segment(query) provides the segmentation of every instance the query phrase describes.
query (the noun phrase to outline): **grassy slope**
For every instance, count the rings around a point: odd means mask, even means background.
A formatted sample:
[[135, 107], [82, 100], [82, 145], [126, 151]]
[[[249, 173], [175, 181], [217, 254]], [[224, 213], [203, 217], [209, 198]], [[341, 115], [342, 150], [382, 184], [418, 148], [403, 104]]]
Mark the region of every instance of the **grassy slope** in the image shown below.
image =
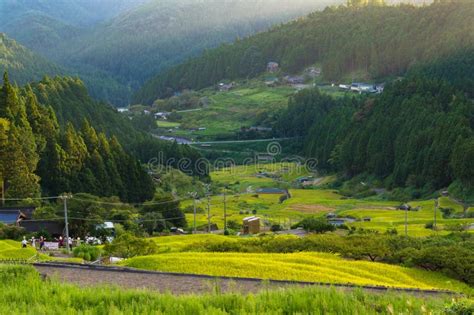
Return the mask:
[[371, 285], [431, 289], [445, 289], [461, 291], [468, 290], [466, 285], [439, 274], [420, 270], [378, 263], [359, 261], [349, 261], [332, 254], [314, 253], [270, 254], [254, 253], [194, 253], [174, 253], [132, 258], [122, 263], [127, 266], [144, 269], [186, 273], [205, 274], [215, 276], [225, 276], [258, 278], [282, 280], [292, 280], [337, 283], [349, 283], [359, 285]]
[[340, 291], [317, 288], [293, 289], [263, 292], [259, 294], [208, 294], [197, 296], [176, 296], [147, 291], [123, 290], [108, 287], [90, 288], [81, 288], [72, 285], [62, 284], [54, 280], [45, 282], [40, 279], [39, 274], [29, 267], [0, 267], [0, 313], [5, 314], [157, 314], [267, 314], [307, 314], [311, 313], [340, 314], [415, 314], [442, 313], [446, 304], [450, 303], [450, 297], [440, 297], [436, 298], [407, 296], [393, 293], [377, 295], [371, 295], [358, 291], [346, 293]]
[[[204, 90], [201, 96], [209, 98], [210, 102], [208, 106], [198, 111], [181, 112], [182, 118], [182, 128], [174, 132], [172, 135], [190, 138], [198, 140], [211, 140], [218, 136], [231, 135], [243, 126], [249, 127], [255, 125], [257, 116], [262, 113], [268, 111], [276, 111], [285, 107], [289, 96], [295, 92], [294, 88], [288, 87], [269, 88], [253, 84], [250, 86], [243, 86], [227, 92], [217, 92], [213, 90]], [[194, 132], [190, 131], [189, 128], [200, 128], [201, 126], [207, 130]]]

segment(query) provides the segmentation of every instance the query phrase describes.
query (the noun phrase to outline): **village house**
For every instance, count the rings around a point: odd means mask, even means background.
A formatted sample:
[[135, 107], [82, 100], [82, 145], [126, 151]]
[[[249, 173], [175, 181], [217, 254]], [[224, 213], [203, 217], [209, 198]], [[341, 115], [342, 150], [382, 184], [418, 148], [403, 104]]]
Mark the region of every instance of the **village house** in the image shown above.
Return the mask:
[[267, 65], [267, 72], [274, 73], [279, 71], [279, 64], [276, 62], [269, 62]]
[[304, 84], [304, 77], [300, 76], [285, 76], [284, 79], [288, 84]]
[[123, 108], [117, 108], [117, 111], [120, 113], [124, 113], [129, 112], [129, 108], [125, 107], [121, 107]]
[[304, 72], [305, 74], [314, 79], [315, 78], [321, 75], [321, 70], [320, 68], [312, 67], [308, 67]]
[[167, 117], [171, 114], [168, 112], [158, 112], [154, 114], [155, 119], [167, 120]]
[[14, 225], [19, 226], [21, 221], [31, 219], [35, 210], [35, 207], [9, 207], [7, 208], [1, 208], [0, 211], [0, 222], [9, 225]]
[[234, 88], [237, 85], [233, 82], [232, 82], [228, 84], [222, 82], [218, 84], [218, 87], [219, 91], [223, 92], [228, 91]]

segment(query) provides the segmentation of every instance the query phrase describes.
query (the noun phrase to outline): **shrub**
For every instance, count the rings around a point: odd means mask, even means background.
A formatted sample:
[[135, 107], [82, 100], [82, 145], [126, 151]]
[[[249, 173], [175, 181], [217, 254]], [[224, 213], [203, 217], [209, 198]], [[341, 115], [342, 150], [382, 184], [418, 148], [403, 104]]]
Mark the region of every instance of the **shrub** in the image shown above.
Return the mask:
[[236, 230], [240, 230], [241, 228], [241, 223], [240, 225], [237, 221], [233, 220], [229, 220], [227, 223], [227, 228], [229, 229]]
[[450, 208], [440, 208], [440, 210], [442, 213], [443, 218], [449, 218], [453, 215], [454, 211], [454, 209]]
[[310, 217], [303, 219], [298, 225], [304, 228], [307, 232], [324, 233], [329, 231], [333, 231], [336, 229], [335, 228], [332, 224], [328, 223], [326, 219], [322, 218]]
[[114, 239], [112, 243], [108, 244], [104, 247], [105, 252], [110, 255], [126, 258], [137, 256], [146, 255], [151, 255], [157, 253], [159, 247], [152, 241], [137, 237], [129, 233], [125, 233]]
[[450, 315], [469, 315], [474, 314], [474, 302], [473, 300], [463, 299], [464, 300], [457, 301], [453, 300], [452, 303], [445, 308], [445, 314]]
[[429, 222], [425, 224], [425, 228], [428, 229], [433, 229], [434, 227], [434, 222]]
[[1, 223], [0, 224], [0, 239], [11, 239], [18, 240], [22, 238], [26, 233], [25, 229], [20, 227], [9, 225], [5, 225]]
[[85, 244], [81, 244], [80, 246], [76, 247], [73, 249], [73, 253], [74, 257], [82, 258], [83, 259], [87, 261], [95, 261], [100, 257], [101, 253], [101, 249], [97, 247]]
[[271, 231], [274, 232], [282, 231], [283, 229], [283, 227], [281, 225], [277, 224], [273, 224], [270, 228]]

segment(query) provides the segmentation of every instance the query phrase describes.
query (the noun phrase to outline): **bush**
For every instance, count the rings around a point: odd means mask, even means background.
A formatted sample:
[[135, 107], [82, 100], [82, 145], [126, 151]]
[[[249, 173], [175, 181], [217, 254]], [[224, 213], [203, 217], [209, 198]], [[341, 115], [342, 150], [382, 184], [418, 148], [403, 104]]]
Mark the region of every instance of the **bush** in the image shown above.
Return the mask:
[[323, 218], [309, 217], [304, 219], [297, 225], [303, 227], [306, 231], [311, 232], [320, 233], [324, 233], [329, 231], [333, 231], [336, 229], [335, 228], [332, 224], [328, 223], [326, 219]]
[[281, 225], [277, 224], [273, 224], [270, 229], [272, 232], [276, 232], [284, 230], [283, 229], [283, 227]]
[[452, 315], [469, 315], [474, 314], [474, 301], [472, 300], [465, 299], [458, 301], [454, 301], [449, 305], [445, 308], [445, 314]]
[[158, 252], [158, 246], [152, 241], [137, 237], [129, 233], [125, 233], [114, 239], [112, 243], [106, 245], [104, 249], [106, 253], [112, 256], [116, 256], [124, 258], [128, 258], [136, 256], [149, 255], [154, 254]]
[[22, 238], [26, 233], [25, 229], [20, 227], [9, 225], [5, 225], [1, 223], [0, 224], [0, 239], [11, 239], [18, 240]]
[[237, 222], [238, 221], [233, 220], [229, 220], [228, 222], [227, 220], [227, 227], [228, 229], [237, 230], [241, 230], [242, 225]]
[[80, 246], [76, 247], [73, 249], [73, 253], [74, 257], [82, 258], [83, 259], [87, 261], [95, 261], [100, 257], [101, 253], [102, 252], [100, 248], [93, 246], [85, 244], [81, 244]]
[[443, 218], [449, 218], [453, 215], [454, 211], [454, 209], [450, 208], [440, 208], [440, 210], [442, 213]]

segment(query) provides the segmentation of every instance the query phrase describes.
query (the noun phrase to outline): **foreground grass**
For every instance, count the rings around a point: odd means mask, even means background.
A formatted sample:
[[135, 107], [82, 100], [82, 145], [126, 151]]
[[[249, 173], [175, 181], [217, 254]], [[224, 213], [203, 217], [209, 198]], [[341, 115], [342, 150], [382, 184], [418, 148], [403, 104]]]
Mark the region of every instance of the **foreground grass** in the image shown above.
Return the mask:
[[204, 274], [214, 276], [247, 277], [280, 280], [288, 280], [318, 282], [341, 284], [370, 285], [409, 288], [432, 289], [443, 289], [457, 291], [469, 291], [468, 286], [462, 283], [437, 273], [386, 264], [362, 261], [353, 261], [345, 260], [336, 255], [323, 253], [302, 253], [280, 254], [254, 253], [206, 253], [184, 252], [131, 258], [121, 263], [126, 266], [143, 269], [196, 274]]
[[264, 291], [259, 294], [251, 294], [245, 295], [237, 293], [176, 296], [147, 291], [129, 290], [108, 287], [82, 288], [53, 281], [41, 281], [37, 272], [31, 267], [12, 267], [0, 266], [0, 314], [7, 314], [197, 314], [443, 314], [452, 302], [449, 297], [423, 298], [398, 294], [380, 294], [372, 295], [356, 291], [346, 293], [332, 289], [310, 288], [296, 288], [272, 291]]

